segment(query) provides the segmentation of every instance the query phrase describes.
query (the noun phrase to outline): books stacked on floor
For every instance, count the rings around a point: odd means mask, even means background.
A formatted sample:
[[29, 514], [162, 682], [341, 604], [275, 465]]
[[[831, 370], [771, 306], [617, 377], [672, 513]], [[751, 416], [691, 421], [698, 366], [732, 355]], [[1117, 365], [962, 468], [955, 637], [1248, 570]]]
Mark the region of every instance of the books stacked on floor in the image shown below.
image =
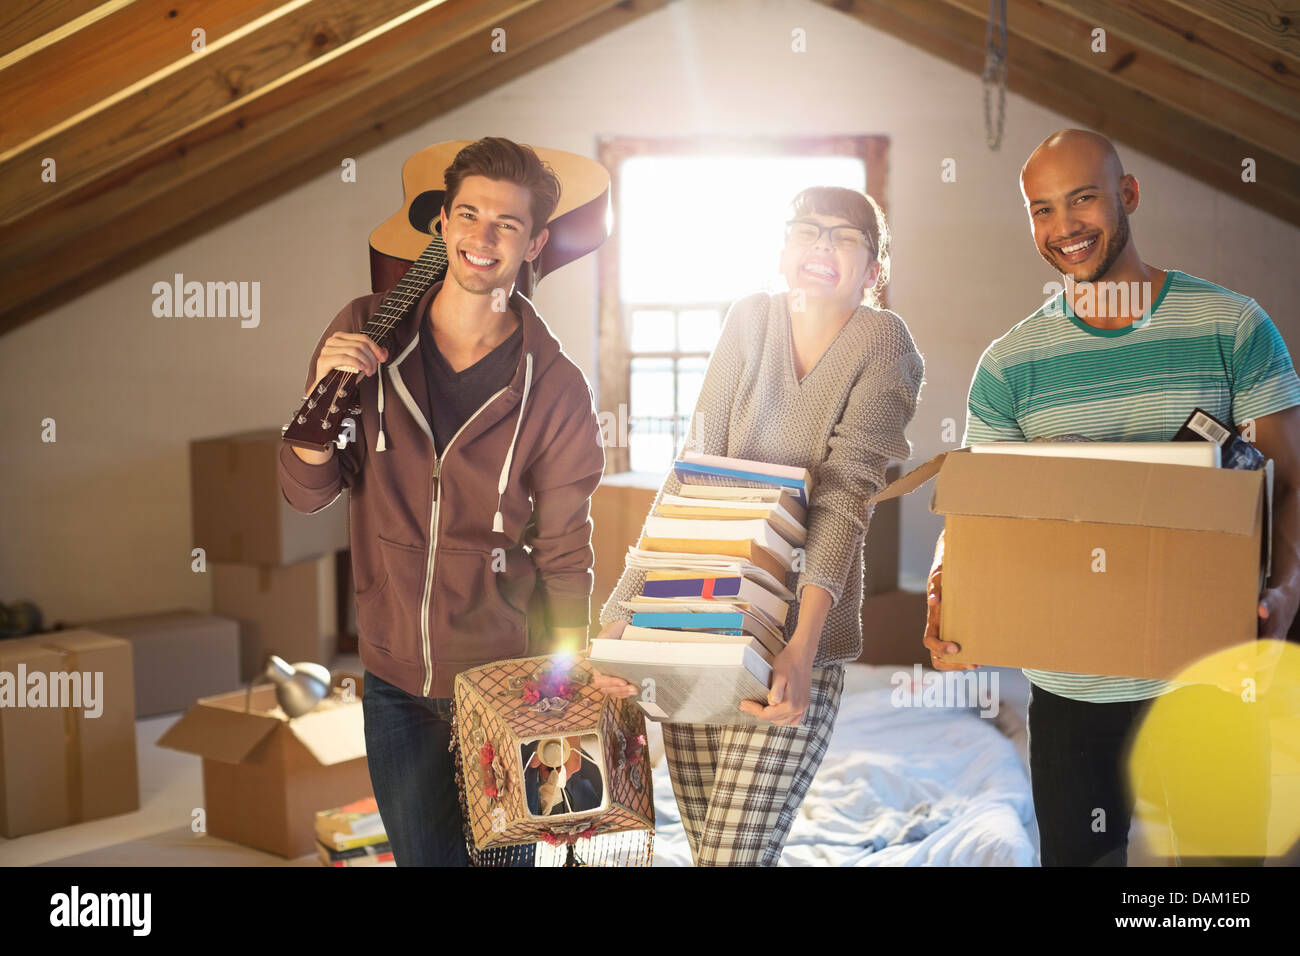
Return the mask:
[[379, 814], [375, 798], [371, 796], [335, 809], [317, 812], [315, 824], [318, 855], [324, 865], [333, 867], [356, 866], [395, 866], [394, 857]]
[[634, 614], [619, 640], [593, 639], [589, 658], [601, 671], [627, 680], [643, 688], [638, 703], [651, 719], [677, 722], [730, 724], [755, 722], [737, 707], [742, 700], [766, 701], [773, 660], [785, 645], [784, 631], [793, 594], [784, 582], [806, 540], [806, 509], [813, 481], [808, 470], [740, 459], [688, 454], [673, 465], [682, 487], [678, 495], [663, 495], [647, 521], [640, 542], [629, 550], [627, 566], [647, 571], [641, 595], [622, 604]]

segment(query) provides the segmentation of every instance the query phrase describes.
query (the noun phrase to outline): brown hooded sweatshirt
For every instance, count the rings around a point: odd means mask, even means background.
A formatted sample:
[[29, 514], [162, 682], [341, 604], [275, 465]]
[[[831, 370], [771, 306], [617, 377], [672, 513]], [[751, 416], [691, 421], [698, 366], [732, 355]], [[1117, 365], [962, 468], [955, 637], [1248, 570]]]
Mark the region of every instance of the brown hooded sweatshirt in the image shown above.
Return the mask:
[[[359, 383], [361, 414], [353, 439], [321, 466], [302, 462], [287, 443], [280, 450], [278, 473], [283, 496], [300, 513], [314, 513], [328, 507], [347, 487], [352, 561], [360, 655], [367, 670], [415, 696], [451, 697], [454, 674], [486, 663], [548, 651], [547, 631], [557, 627], [587, 627], [593, 580], [589, 500], [603, 473], [604, 455], [591, 387], [526, 297], [516, 292], [509, 303], [522, 320], [522, 354], [514, 379], [469, 417], [438, 458], [434, 449], [418, 332], [442, 283], [436, 283], [394, 329], [387, 345], [389, 360]], [[324, 330], [308, 364], [305, 392], [314, 387], [316, 362], [326, 340], [337, 331], [360, 332], [383, 298], [379, 293], [353, 299]]]

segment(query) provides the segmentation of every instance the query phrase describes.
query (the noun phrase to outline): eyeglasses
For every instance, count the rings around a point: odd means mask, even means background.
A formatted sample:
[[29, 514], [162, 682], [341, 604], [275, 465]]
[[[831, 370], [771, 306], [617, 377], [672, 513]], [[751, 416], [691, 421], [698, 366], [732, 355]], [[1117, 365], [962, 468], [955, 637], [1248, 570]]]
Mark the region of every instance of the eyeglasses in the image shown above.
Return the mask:
[[809, 247], [816, 243], [823, 233], [829, 233], [832, 246], [837, 250], [849, 252], [864, 246], [874, 253], [870, 241], [862, 230], [856, 227], [840, 225], [823, 227], [809, 220], [791, 220], [786, 223], [786, 241], [791, 245], [797, 247]]

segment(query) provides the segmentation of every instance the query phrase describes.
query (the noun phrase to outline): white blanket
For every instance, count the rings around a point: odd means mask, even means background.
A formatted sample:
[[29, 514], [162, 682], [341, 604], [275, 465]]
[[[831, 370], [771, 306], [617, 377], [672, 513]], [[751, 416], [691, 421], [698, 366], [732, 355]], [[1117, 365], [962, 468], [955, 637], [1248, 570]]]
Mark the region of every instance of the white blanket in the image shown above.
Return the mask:
[[[891, 702], [891, 676], [900, 669], [849, 664], [840, 710], [829, 749], [791, 830], [780, 864], [788, 866], [823, 865], [846, 866], [910, 865], [1037, 866], [1037, 834], [1028, 777], [1016, 744], [1005, 735], [1023, 729], [1023, 693], [1018, 672], [1000, 672], [1002, 712], [998, 721], [982, 717], [972, 708], [896, 707]], [[656, 807], [655, 866], [690, 866], [692, 861], [671, 788], [666, 762], [661, 757], [654, 768], [653, 783]]]

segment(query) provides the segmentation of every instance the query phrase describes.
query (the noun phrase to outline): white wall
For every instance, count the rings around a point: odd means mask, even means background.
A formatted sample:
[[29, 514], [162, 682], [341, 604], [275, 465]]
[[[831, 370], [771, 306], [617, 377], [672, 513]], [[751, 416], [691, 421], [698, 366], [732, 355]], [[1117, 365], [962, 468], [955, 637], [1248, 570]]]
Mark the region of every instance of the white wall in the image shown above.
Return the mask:
[[[400, 168], [404, 158], [432, 142], [497, 135], [592, 155], [597, 135], [882, 133], [892, 137], [888, 197], [896, 240], [891, 305], [906, 320], [927, 361], [927, 384], [909, 435], [919, 459], [940, 451], [942, 421], [953, 417], [960, 438], [966, 389], [977, 358], [988, 342], [1035, 308], [1053, 274], [1034, 252], [1017, 189], [1018, 166], [1045, 134], [1072, 122], [1010, 94], [1004, 143], [998, 154], [986, 149], [978, 79], [821, 5], [795, 0], [681, 0], [359, 157], [358, 183], [327, 174], [128, 273], [4, 337], [0, 345], [0, 395], [7, 436], [0, 506], [0, 600], [37, 600], [50, 619], [74, 620], [177, 606], [210, 607], [208, 579], [190, 572], [189, 440], [280, 424], [296, 409], [306, 362], [322, 327], [349, 298], [368, 291], [367, 235], [401, 203]], [[1254, 296], [1273, 316], [1293, 349], [1299, 345], [1300, 231], [1119, 144], [1121, 157], [1145, 189], [1133, 227], [1145, 260], [1216, 280]], [[197, 280], [261, 281], [261, 327], [243, 330], [235, 320], [159, 319], [151, 314], [151, 285], [178, 272]], [[594, 256], [547, 278], [539, 290], [538, 307], [594, 384], [596, 297]], [[905, 502], [903, 568], [914, 580], [924, 574], [939, 525], [922, 493]], [[40, 442], [40, 420], [57, 419], [57, 444]], [[958, 182], [940, 183], [940, 161], [957, 159]], [[791, 29], [807, 32], [807, 53], [790, 52]]]

